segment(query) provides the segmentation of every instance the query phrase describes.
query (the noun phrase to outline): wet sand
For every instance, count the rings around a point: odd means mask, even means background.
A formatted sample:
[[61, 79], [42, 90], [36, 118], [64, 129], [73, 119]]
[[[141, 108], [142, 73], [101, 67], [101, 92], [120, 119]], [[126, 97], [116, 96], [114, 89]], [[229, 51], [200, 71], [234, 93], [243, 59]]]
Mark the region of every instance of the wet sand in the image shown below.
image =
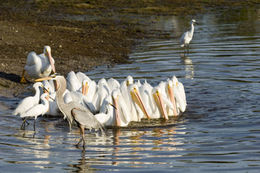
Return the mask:
[[[158, 3], [162, 1], [140, 1], [137, 3], [126, 2], [122, 0], [114, 2], [115, 1], [72, 1], [68, 2], [64, 1], [43, 1], [39, 0], [35, 1], [19, 1], [13, 0], [7, 2], [0, 0], [0, 48], [1, 52], [0, 57], [0, 95], [9, 96], [16, 95], [23, 92], [26, 87], [30, 84], [19, 84], [20, 77], [26, 62], [27, 55], [30, 51], [34, 51], [39, 54], [43, 52], [43, 45], [49, 45], [52, 49], [52, 54], [55, 59], [56, 71], [64, 76], [70, 71], [88, 71], [100, 65], [106, 64], [111, 65], [117, 63], [124, 63], [128, 61], [128, 55], [131, 49], [144, 39], [163, 37], [169, 37], [169, 35], [147, 30], [141, 26], [150, 24], [138, 22], [136, 18], [132, 20], [117, 20], [116, 16], [131, 14], [140, 15], [187, 15], [192, 16], [204, 13], [210, 9], [217, 8], [238, 8], [245, 5], [252, 6], [256, 5], [258, 1], [234, 1], [237, 3], [230, 3], [230, 1], [207, 2], [203, 3], [199, 1], [178, 1], [172, 2], [167, 0], [163, 3]], [[86, 20], [69, 20], [65, 17], [69, 15], [77, 15], [86, 16]], [[26, 76], [30, 83], [33, 79]]]

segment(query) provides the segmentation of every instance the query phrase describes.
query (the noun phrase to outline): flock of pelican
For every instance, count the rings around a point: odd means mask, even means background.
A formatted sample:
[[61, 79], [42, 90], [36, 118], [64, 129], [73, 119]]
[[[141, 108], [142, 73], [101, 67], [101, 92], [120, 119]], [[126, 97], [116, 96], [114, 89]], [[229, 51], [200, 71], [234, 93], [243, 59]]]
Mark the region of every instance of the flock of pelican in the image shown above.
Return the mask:
[[[66, 77], [56, 74], [55, 66], [55, 62], [51, 54], [51, 50], [50, 46], [44, 46], [44, 53], [38, 55], [34, 52], [30, 52], [27, 57], [27, 61], [22, 74], [21, 83], [26, 83], [25, 72], [32, 78], [37, 78], [33, 86], [35, 90], [35, 95], [24, 98], [13, 112], [14, 115], [18, 115], [24, 119], [21, 128], [24, 128], [28, 118], [33, 118], [36, 120], [39, 115], [63, 116], [68, 121], [70, 129], [74, 121], [79, 126], [81, 134], [81, 139], [77, 145], [83, 141], [83, 147], [85, 146], [84, 133], [84, 129], [98, 129], [103, 131], [104, 127], [110, 126], [119, 127], [124, 127], [128, 126], [130, 122], [139, 122], [143, 119], [157, 119], [162, 118], [167, 120], [172, 116], [178, 116], [185, 111], [187, 105], [185, 92], [183, 84], [174, 76], [165, 81], [161, 81], [158, 85], [153, 87], [146, 81], [143, 83], [134, 80], [132, 76], [128, 76], [124, 81], [120, 82], [113, 78], [107, 80], [103, 78], [96, 82], [83, 73], [71, 71]], [[194, 30], [193, 24], [197, 21], [191, 20], [191, 30], [184, 33], [180, 40], [182, 47], [187, 47], [192, 38]], [[35, 129], [35, 120], [34, 122], [34, 131]]]

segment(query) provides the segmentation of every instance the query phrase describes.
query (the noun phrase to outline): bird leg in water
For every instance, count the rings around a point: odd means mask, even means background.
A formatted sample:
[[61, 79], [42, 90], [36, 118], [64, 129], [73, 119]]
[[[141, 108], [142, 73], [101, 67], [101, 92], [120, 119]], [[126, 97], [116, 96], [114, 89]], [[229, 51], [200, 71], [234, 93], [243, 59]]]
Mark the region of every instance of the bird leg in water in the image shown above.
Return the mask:
[[36, 128], [36, 118], [34, 121], [34, 132]]
[[82, 141], [83, 141], [83, 149], [85, 149], [85, 141], [84, 137], [85, 131], [84, 133], [85, 129], [84, 126], [80, 125], [80, 130], [81, 138], [77, 144], [76, 143], [77, 148]]
[[22, 75], [20, 82], [20, 83], [24, 84], [27, 83], [27, 82], [24, 76], [25, 74], [25, 70], [23, 70]]
[[28, 126], [30, 124], [27, 122], [27, 118], [25, 118], [24, 117], [23, 122], [20, 128], [21, 130], [25, 130], [25, 122]]

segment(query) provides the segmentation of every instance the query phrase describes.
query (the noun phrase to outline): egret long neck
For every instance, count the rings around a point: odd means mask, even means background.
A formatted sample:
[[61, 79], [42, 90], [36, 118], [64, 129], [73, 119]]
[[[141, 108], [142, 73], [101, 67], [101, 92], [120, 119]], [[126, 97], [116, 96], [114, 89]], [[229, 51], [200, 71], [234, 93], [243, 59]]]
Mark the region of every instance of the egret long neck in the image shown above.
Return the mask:
[[35, 94], [35, 97], [39, 99], [40, 97], [40, 90], [38, 85], [36, 88], [35, 86], [35, 92], [36, 90]]
[[194, 30], [194, 25], [192, 21], [191, 26], [190, 32], [191, 36], [193, 36]]

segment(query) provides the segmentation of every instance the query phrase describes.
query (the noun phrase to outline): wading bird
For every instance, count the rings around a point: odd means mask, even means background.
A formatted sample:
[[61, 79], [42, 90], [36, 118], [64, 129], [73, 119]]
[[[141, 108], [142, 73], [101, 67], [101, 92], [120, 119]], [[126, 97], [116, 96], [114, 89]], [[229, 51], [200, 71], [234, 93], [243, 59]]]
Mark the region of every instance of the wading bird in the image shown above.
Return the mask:
[[35, 78], [37, 78], [46, 77], [50, 75], [52, 71], [55, 73], [56, 73], [55, 67], [54, 64], [55, 63], [53, 58], [51, 54], [51, 50], [50, 46], [44, 46], [44, 53], [39, 55], [37, 55], [34, 51], [29, 53], [27, 57], [26, 65], [25, 65], [20, 82], [21, 83], [26, 83], [26, 80], [24, 76], [26, 71], [30, 77]]
[[181, 37], [180, 42], [180, 46], [188, 49], [187, 50], [189, 49], [189, 44], [193, 37], [194, 29], [194, 25], [196, 22], [196, 20], [192, 19], [191, 22], [191, 27], [189, 31], [184, 32], [182, 36]]
[[95, 129], [99, 130], [103, 133], [104, 128], [89, 110], [79, 103], [74, 101], [67, 103], [64, 102], [63, 95], [66, 90], [66, 79], [62, 76], [58, 76], [54, 77], [54, 78], [50, 76], [50, 77], [41, 78], [36, 80], [37, 81], [49, 80], [49, 79], [53, 78], [56, 92], [56, 101], [59, 108], [63, 115], [67, 118], [70, 128], [70, 130], [73, 122], [74, 121], [75, 121], [80, 130], [81, 138], [79, 142], [77, 143], [77, 147], [83, 140], [83, 148], [85, 148], [85, 143], [84, 134], [85, 128], [90, 130]]
[[25, 113], [21, 114], [21, 117], [25, 119], [23, 123], [23, 125], [26, 120], [27, 119], [31, 117], [34, 117], [34, 132], [35, 130], [35, 126], [37, 117], [41, 115], [43, 115], [48, 111], [49, 107], [49, 100], [48, 102], [49, 93], [46, 93], [42, 94], [40, 98], [42, 103], [40, 104], [38, 104], [33, 107], [27, 111]]
[[[35, 90], [35, 94], [34, 96], [30, 96], [25, 98], [19, 103], [17, 107], [13, 112], [12, 114], [14, 115], [18, 115], [20, 116], [27, 111], [33, 107], [37, 104], [39, 103], [40, 95], [40, 88], [38, 87], [43, 87], [43, 86], [41, 82], [38, 82], [34, 84], [33, 87]], [[25, 121], [24, 122], [25, 124]]]

